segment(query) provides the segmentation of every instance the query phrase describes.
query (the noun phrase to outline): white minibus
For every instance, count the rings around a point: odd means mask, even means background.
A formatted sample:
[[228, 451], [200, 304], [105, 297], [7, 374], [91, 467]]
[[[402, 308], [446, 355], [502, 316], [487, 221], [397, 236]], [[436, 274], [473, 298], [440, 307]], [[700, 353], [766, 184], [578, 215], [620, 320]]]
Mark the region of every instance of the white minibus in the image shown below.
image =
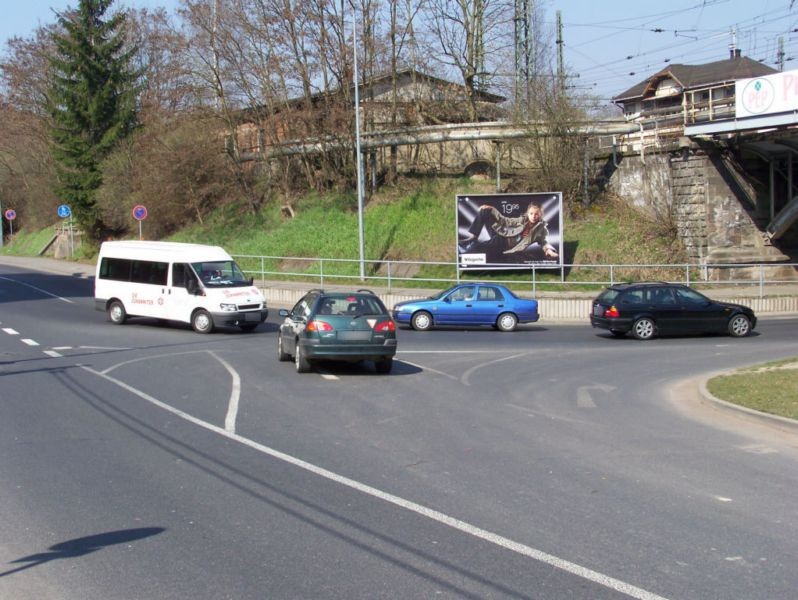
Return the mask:
[[97, 263], [95, 281], [95, 309], [105, 311], [113, 323], [122, 324], [130, 315], [189, 323], [196, 332], [209, 334], [216, 326], [227, 325], [237, 326], [245, 331], [251, 331], [267, 318], [268, 312], [264, 297], [251, 278], [247, 278], [230, 255], [222, 247], [170, 242], [132, 241], [111, 241], [102, 243]]

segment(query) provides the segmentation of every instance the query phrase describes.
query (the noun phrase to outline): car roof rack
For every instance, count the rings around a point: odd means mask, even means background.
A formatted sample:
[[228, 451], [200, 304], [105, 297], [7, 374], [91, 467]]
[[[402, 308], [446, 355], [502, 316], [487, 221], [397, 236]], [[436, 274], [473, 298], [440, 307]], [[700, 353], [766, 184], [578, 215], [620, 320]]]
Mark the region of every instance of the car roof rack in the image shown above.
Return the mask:
[[357, 293], [367, 293], [372, 295], [376, 295], [373, 291], [368, 289], [363, 288], [357, 290]]

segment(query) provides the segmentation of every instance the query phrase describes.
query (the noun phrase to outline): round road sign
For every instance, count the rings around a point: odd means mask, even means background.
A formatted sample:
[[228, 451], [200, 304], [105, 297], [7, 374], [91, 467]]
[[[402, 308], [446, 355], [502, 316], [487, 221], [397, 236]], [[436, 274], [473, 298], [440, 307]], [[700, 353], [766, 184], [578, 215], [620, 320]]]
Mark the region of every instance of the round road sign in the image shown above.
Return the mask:
[[135, 219], [140, 221], [146, 219], [147, 215], [147, 210], [145, 206], [141, 205], [137, 205], [133, 208], [132, 213]]
[[4, 215], [7, 220], [12, 221], [16, 218], [16, 214], [15, 210], [11, 209], [7, 209], [4, 214]]
[[67, 218], [71, 216], [71, 210], [69, 206], [65, 204], [63, 204], [58, 206], [57, 211], [58, 216], [62, 218]]

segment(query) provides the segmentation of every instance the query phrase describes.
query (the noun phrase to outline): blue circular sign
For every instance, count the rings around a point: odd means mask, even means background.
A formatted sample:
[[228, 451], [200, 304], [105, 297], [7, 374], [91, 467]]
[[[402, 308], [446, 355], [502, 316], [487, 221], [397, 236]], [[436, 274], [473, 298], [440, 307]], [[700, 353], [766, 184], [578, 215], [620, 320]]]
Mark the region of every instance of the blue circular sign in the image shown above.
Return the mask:
[[132, 212], [135, 219], [140, 221], [146, 219], [147, 215], [147, 210], [145, 206], [141, 205], [137, 205], [133, 208]]
[[15, 210], [11, 209], [7, 209], [4, 214], [7, 220], [12, 221], [16, 218], [16, 214]]
[[63, 204], [58, 206], [57, 213], [59, 217], [63, 218], [67, 218], [71, 216], [71, 210], [69, 206], [65, 204]]

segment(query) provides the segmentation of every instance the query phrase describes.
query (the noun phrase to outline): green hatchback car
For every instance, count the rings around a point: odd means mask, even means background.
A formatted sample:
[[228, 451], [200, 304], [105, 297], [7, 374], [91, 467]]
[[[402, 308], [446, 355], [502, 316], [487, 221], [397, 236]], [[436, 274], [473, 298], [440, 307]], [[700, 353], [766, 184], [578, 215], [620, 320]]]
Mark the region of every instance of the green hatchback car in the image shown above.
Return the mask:
[[281, 309], [278, 314], [283, 318], [278, 335], [278, 357], [280, 361], [294, 361], [298, 373], [310, 372], [313, 361], [324, 360], [358, 362], [364, 360], [374, 361], [377, 373], [386, 374], [391, 371], [394, 357], [397, 349], [396, 326], [388, 310], [376, 294], [368, 290], [359, 290], [355, 292], [327, 291], [318, 289], [307, 292], [291, 310]]

